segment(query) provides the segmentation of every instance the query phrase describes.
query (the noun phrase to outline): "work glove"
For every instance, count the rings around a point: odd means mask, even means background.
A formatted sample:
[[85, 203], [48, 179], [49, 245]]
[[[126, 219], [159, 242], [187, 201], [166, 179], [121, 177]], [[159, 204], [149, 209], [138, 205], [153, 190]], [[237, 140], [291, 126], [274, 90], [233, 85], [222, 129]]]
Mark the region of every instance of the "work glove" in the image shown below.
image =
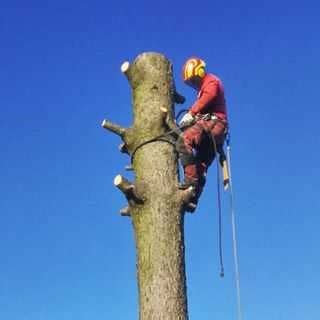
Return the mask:
[[186, 113], [180, 121], [179, 124], [180, 127], [184, 127], [189, 126], [193, 123], [195, 119], [193, 115], [190, 113]]

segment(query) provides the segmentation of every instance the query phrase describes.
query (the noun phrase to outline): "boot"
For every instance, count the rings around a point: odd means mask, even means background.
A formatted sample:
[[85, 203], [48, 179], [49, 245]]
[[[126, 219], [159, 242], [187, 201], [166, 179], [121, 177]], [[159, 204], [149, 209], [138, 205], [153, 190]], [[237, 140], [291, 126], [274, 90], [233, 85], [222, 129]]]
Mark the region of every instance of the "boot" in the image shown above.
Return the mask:
[[196, 188], [198, 184], [198, 183], [197, 179], [196, 179], [185, 177], [184, 181], [183, 182], [179, 184], [179, 189], [181, 190], [185, 190], [192, 186], [192, 188], [193, 186], [195, 190]]
[[190, 200], [188, 204], [186, 204], [185, 209], [188, 213], [189, 212], [193, 213], [196, 209], [198, 201], [197, 193], [196, 191], [198, 187], [198, 183], [197, 179], [194, 179], [186, 177], [185, 178], [184, 182], [180, 183], [179, 188], [181, 190], [185, 190], [191, 187], [193, 187], [193, 195]]
[[198, 205], [192, 202], [191, 202], [187, 204], [185, 208], [186, 211], [192, 213], [194, 213], [195, 209], [196, 211], [197, 206]]

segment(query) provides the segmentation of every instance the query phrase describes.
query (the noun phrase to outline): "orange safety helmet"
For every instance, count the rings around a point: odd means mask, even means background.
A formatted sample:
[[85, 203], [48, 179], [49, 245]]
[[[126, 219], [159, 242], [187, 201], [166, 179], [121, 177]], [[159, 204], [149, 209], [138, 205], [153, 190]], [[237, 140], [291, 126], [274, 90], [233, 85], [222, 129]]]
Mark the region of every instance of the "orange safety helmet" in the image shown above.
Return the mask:
[[182, 70], [182, 77], [184, 82], [188, 84], [189, 83], [197, 77], [202, 78], [205, 76], [206, 72], [205, 70], [206, 64], [203, 60], [197, 57], [190, 57], [185, 63]]

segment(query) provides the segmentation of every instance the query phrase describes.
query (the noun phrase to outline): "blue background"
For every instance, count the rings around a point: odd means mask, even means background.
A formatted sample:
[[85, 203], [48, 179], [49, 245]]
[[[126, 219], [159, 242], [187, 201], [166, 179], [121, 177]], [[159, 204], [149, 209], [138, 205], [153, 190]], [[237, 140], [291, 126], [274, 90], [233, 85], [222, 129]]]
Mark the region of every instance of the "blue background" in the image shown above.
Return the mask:
[[[173, 62], [177, 89], [187, 97], [186, 107], [191, 106], [196, 93], [181, 82], [180, 71], [183, 63], [191, 54], [205, 58], [209, 70], [222, 78], [225, 84], [232, 134], [232, 167], [237, 216], [243, 310], [245, 320], [319, 319], [319, 230], [320, 217], [319, 187], [320, 167], [318, 122], [319, 118], [319, 4], [315, 1], [169, 1], [26, 1], [5, 1], [1, 2], [0, 19], [1, 44], [0, 57], [0, 148], [0, 213], [0, 318], [8, 320], [95, 319], [137, 319], [137, 297], [134, 236], [130, 220], [119, 216], [118, 211], [126, 204], [122, 194], [113, 187], [113, 177], [119, 173], [132, 177], [123, 170], [129, 159], [117, 151], [119, 138], [102, 130], [100, 123], [104, 117], [126, 126], [132, 122], [130, 89], [120, 70], [120, 64], [126, 60], [132, 61], [142, 51], [155, 51], [163, 53]], [[224, 279], [219, 278], [217, 231], [216, 172], [213, 166], [209, 174], [209, 180], [196, 214], [186, 216], [186, 257], [190, 319], [236, 319], [236, 304], [233, 268], [230, 217], [227, 194], [224, 198], [223, 234], [226, 275]]]

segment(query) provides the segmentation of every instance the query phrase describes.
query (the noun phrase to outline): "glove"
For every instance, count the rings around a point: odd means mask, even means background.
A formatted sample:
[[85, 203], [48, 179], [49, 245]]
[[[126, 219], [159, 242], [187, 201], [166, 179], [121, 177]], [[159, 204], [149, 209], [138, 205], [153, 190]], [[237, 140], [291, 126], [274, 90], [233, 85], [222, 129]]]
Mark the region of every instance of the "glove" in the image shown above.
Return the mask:
[[180, 127], [190, 126], [194, 121], [195, 118], [194, 117], [191, 113], [186, 113], [180, 121], [179, 124]]

